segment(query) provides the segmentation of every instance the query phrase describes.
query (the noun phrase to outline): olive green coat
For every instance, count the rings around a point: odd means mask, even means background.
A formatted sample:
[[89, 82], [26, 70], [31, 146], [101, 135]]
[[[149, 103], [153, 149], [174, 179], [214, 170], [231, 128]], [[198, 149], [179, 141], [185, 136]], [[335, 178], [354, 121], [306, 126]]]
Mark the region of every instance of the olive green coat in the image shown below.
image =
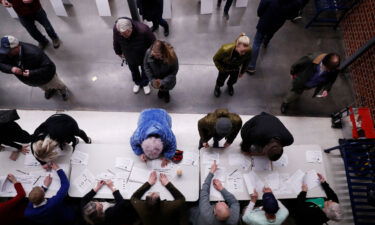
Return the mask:
[[240, 71], [241, 74], [245, 72], [251, 59], [251, 48], [249, 48], [249, 50], [245, 55], [238, 57], [234, 59], [233, 60], [232, 55], [235, 50], [235, 43], [228, 43], [230, 44], [225, 44], [221, 46], [221, 47], [214, 56], [213, 59], [215, 65], [219, 71], [220, 72], [227, 72]]

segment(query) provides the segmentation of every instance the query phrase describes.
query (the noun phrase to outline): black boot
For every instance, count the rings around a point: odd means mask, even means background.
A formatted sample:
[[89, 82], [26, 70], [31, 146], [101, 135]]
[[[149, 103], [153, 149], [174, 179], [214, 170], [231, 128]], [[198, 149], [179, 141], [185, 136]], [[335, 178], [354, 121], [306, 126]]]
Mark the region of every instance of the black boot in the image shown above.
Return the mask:
[[169, 103], [170, 101], [170, 96], [169, 91], [166, 91], [164, 94], [164, 99], [165, 103]]
[[232, 96], [234, 95], [234, 89], [232, 85], [228, 85], [228, 93], [231, 97]]
[[56, 92], [56, 89], [49, 89], [45, 91], [45, 97], [46, 99], [50, 99]]
[[220, 97], [221, 93], [220, 87], [216, 85], [214, 90], [214, 94], [216, 97]]
[[158, 96], [158, 98], [162, 99], [163, 97], [163, 92], [159, 90], [157, 94]]

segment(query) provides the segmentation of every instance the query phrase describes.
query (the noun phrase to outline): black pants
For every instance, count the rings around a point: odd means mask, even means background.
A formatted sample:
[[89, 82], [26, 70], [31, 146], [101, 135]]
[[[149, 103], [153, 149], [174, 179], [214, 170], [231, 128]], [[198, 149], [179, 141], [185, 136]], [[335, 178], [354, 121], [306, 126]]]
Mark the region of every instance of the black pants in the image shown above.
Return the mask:
[[[0, 138], [0, 144], [3, 144], [19, 149], [23, 146], [16, 144], [19, 143], [27, 144], [31, 142], [31, 136], [28, 132], [24, 130], [15, 122], [10, 122], [0, 128], [5, 130], [3, 131], [7, 131], [7, 134], [3, 135]], [[13, 142], [17, 142], [17, 143], [15, 143]]]
[[152, 29], [156, 29], [155, 30], [159, 27], [159, 24], [163, 27], [165, 31], [169, 32], [169, 26], [166, 20], [165, 20], [161, 17], [159, 18], [154, 18], [152, 21], [153, 24]]
[[[144, 69], [143, 65], [137, 65], [130, 64], [128, 65], [132, 75], [132, 78], [135, 84], [141, 86], [141, 87], [146, 86], [149, 82], [147, 77], [144, 71]], [[141, 67], [141, 73], [139, 70], [139, 66]]]
[[[230, 8], [232, 4], [233, 0], [227, 0], [224, 8], [224, 14], [228, 14]], [[222, 1], [223, 0], [218, 0], [218, 1], [217, 5], [220, 6]]]
[[[89, 138], [85, 132], [83, 130], [79, 129], [78, 133], [74, 135], [79, 137], [83, 140], [84, 140], [85, 143], [90, 143], [90, 139]], [[74, 150], [75, 148], [75, 147], [78, 143], [78, 142], [74, 136], [72, 140], [72, 146]]]
[[216, 83], [217, 86], [222, 87], [224, 85], [225, 81], [228, 77], [229, 76], [227, 83], [228, 86], [233, 86], [237, 81], [239, 73], [239, 71], [234, 71], [232, 72], [220, 72], [218, 73], [218, 77]]

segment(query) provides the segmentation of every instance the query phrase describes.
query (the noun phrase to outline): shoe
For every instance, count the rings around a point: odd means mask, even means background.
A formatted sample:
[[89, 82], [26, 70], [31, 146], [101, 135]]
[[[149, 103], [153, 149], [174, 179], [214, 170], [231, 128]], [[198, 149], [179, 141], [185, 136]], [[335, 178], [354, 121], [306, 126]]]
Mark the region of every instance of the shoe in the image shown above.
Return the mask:
[[216, 97], [220, 97], [221, 93], [220, 88], [219, 86], [215, 86], [214, 93], [214, 94]]
[[156, 27], [152, 26], [151, 29], [152, 32], [154, 32], [159, 28], [157, 27]]
[[89, 136], [88, 138], [88, 142], [85, 143], [90, 144], [92, 143], [92, 140]]
[[163, 92], [159, 91], [158, 90], [157, 96], [158, 94], [158, 98], [161, 98], [159, 99], [163, 98]]
[[143, 87], [143, 88], [145, 95], [149, 95], [151, 91], [150, 88], [150, 87], [147, 83], [147, 85]]
[[291, 20], [291, 22], [295, 23], [302, 19], [304, 17], [300, 16], [298, 16], [296, 17]]
[[139, 92], [140, 88], [140, 86], [135, 84], [133, 87], [133, 93], [135, 93], [135, 94]]
[[56, 92], [56, 89], [50, 89], [46, 91], [45, 92], [45, 97], [46, 99], [50, 99]]
[[40, 43], [39, 42], [38, 47], [43, 50], [49, 45], [49, 41], [45, 42], [47, 43]]
[[231, 96], [235, 95], [234, 94], [234, 90], [233, 86], [229, 85], [228, 86], [228, 94]]
[[60, 47], [61, 42], [59, 38], [55, 39], [52, 40], [53, 46], [55, 49], [56, 49]]
[[164, 36], [167, 37], [169, 36], [169, 30], [164, 30]]
[[229, 20], [229, 14], [228, 13], [224, 13], [223, 16], [226, 20]]
[[263, 47], [265, 50], [268, 46], [268, 43], [263, 43]]
[[214, 148], [218, 148], [219, 146], [219, 142], [214, 140], [213, 146]]
[[165, 103], [169, 103], [170, 101], [170, 96], [169, 92], [166, 92], [164, 98]]
[[282, 114], [286, 114], [288, 106], [288, 104], [283, 102], [281, 105], [280, 109]]
[[65, 91], [65, 93], [62, 93], [62, 97], [63, 101], [67, 101], [68, 99], [68, 95]]
[[254, 75], [256, 71], [255, 69], [247, 69], [246, 72], [250, 75]]

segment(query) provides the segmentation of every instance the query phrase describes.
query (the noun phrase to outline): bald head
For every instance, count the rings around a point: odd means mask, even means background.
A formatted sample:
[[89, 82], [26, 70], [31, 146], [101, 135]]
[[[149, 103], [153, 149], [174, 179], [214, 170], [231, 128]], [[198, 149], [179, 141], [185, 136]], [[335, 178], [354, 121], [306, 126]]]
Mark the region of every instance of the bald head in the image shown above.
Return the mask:
[[215, 216], [217, 220], [222, 221], [226, 221], [230, 216], [230, 211], [228, 205], [224, 202], [219, 202], [215, 204], [214, 211]]

